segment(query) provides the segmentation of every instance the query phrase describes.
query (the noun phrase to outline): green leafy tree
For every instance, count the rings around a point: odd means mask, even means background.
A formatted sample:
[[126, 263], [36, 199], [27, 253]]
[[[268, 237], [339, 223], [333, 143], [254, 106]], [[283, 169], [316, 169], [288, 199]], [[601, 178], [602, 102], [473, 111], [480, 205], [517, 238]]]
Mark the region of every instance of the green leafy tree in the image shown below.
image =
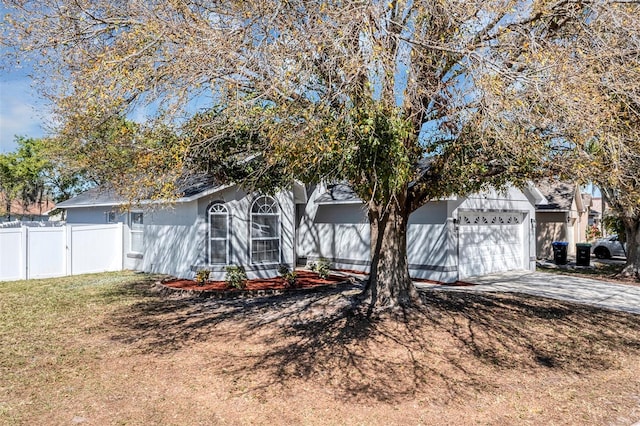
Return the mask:
[[11, 220], [12, 209], [13, 201], [19, 197], [20, 191], [20, 183], [17, 174], [17, 161], [15, 153], [8, 153], [6, 154], [0, 154], [0, 192], [2, 193], [4, 204], [4, 215], [6, 215], [8, 220]]
[[3, 195], [5, 214], [10, 218], [12, 213], [21, 213], [11, 211], [14, 201], [19, 201], [22, 206], [22, 211], [27, 210], [32, 206], [39, 206], [40, 212], [43, 211], [43, 203], [48, 199], [58, 202], [69, 198], [87, 187], [87, 181], [80, 173], [69, 170], [64, 163], [59, 161], [54, 143], [51, 139], [16, 137], [17, 149], [13, 152], [0, 155], [0, 191]]
[[[584, 18], [587, 3], [544, 1], [376, 1], [280, 0], [131, 2], [91, 1], [4, 1], [17, 7], [8, 20], [4, 40], [20, 49], [18, 53], [33, 52], [46, 59], [39, 62], [48, 79], [58, 74], [57, 85], [42, 85], [56, 101], [62, 136], [80, 152], [93, 139], [98, 151], [112, 154], [103, 170], [93, 161], [87, 166], [122, 188], [128, 185], [122, 179], [132, 177], [143, 194], [170, 190], [170, 181], [186, 171], [209, 172], [253, 186], [278, 186], [296, 177], [308, 182], [330, 179], [345, 181], [353, 187], [366, 206], [371, 229], [371, 272], [366, 294], [374, 307], [385, 308], [413, 303], [418, 299], [408, 272], [406, 237], [409, 215], [430, 200], [523, 181], [541, 172], [540, 161], [550, 159], [550, 150], [558, 148], [552, 133], [528, 124], [545, 114], [539, 107], [529, 108], [550, 66], [544, 48], [562, 35], [567, 24]], [[154, 106], [154, 113], [134, 139], [103, 137], [114, 119], [141, 106]], [[209, 109], [191, 119], [194, 102], [209, 99]], [[133, 145], [134, 169], [121, 160]], [[188, 122], [175, 133], [165, 126]]]
[[22, 206], [22, 211], [28, 210], [33, 205], [40, 206], [41, 212], [43, 202], [48, 194], [44, 176], [45, 171], [48, 166], [48, 161], [41, 154], [41, 140], [22, 137], [16, 137], [17, 148], [15, 152], [0, 155], [0, 189], [4, 195], [6, 215], [10, 218], [13, 201], [19, 201]]

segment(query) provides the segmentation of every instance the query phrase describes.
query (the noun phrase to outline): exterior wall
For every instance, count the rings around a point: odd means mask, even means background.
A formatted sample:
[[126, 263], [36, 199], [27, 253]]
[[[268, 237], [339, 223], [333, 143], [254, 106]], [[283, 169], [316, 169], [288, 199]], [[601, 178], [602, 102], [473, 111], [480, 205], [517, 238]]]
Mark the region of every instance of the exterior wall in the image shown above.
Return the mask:
[[143, 211], [143, 253], [139, 255], [129, 253], [127, 256], [131, 258], [135, 257], [139, 258], [139, 263], [135, 269], [187, 278], [193, 276], [189, 266], [193, 264], [199, 253], [199, 240], [197, 218], [196, 201], [188, 203], [178, 203], [174, 205], [153, 206], [156, 208]]
[[229, 235], [229, 265], [243, 265], [249, 278], [255, 278], [272, 277], [278, 275], [278, 268], [283, 263], [293, 270], [295, 266], [295, 224], [296, 216], [294, 199], [292, 191], [282, 191], [274, 196], [278, 204], [280, 212], [280, 262], [266, 264], [252, 263], [250, 234], [251, 230], [250, 211], [254, 201], [262, 195], [257, 193], [247, 193], [236, 186], [197, 200], [197, 212], [200, 243], [199, 255], [191, 267], [192, 271], [205, 267], [212, 270], [214, 279], [223, 279], [226, 266], [208, 265], [207, 252], [208, 225], [207, 220], [208, 209], [212, 202], [223, 201], [230, 214]]
[[567, 241], [567, 214], [562, 212], [549, 212], [537, 211], [536, 216], [537, 253], [537, 257], [541, 259], [549, 258], [553, 258], [552, 242], [556, 241]]
[[[453, 220], [459, 210], [515, 210], [523, 213], [524, 219], [522, 226], [524, 243], [522, 264], [528, 269], [535, 270], [535, 240], [530, 219], [534, 213], [533, 205], [522, 192], [516, 189], [510, 189], [506, 195], [489, 192], [458, 200], [446, 200], [429, 203], [419, 209], [410, 216], [407, 239], [409, 267], [411, 276], [416, 279], [426, 279], [444, 282], [452, 282], [458, 280], [458, 245], [457, 228]], [[298, 230], [297, 246], [300, 259], [312, 261], [322, 257], [331, 260], [334, 268], [362, 271], [368, 271], [370, 266], [370, 232], [365, 207], [361, 204], [317, 204], [313, 201], [323, 193], [324, 189], [321, 185], [313, 192], [302, 216]]]
[[[576, 218], [573, 223], [574, 227], [574, 243], [569, 251], [572, 255], [576, 255], [576, 250], [575, 243], [586, 243], [586, 231], [589, 225], [589, 211], [588, 207], [585, 207], [584, 211], [578, 211], [576, 207]], [[573, 204], [575, 206], [575, 200]]]
[[[577, 197], [583, 197], [577, 190], [569, 210], [561, 211], [548, 211], [540, 210], [536, 212], [537, 230], [537, 258], [553, 258], [552, 242], [557, 241], [564, 241], [568, 243], [567, 254], [574, 257], [576, 253], [576, 244], [586, 242], [586, 231], [589, 226], [589, 220], [590, 206], [585, 204], [582, 210], [577, 201]], [[582, 198], [580, 206], [585, 202]]]
[[543, 210], [536, 212], [537, 230], [537, 258], [553, 258], [552, 242], [557, 241], [564, 241], [568, 243], [567, 251], [568, 255], [576, 255], [576, 244], [586, 242], [586, 231], [589, 225], [589, 213], [588, 209], [579, 212], [575, 200], [572, 203], [571, 210], [563, 212], [546, 212]]
[[297, 242], [299, 260], [306, 260], [313, 261], [323, 257], [331, 260], [334, 268], [361, 271], [368, 271], [369, 265], [369, 245], [370, 239], [369, 226], [364, 207], [359, 204], [318, 205], [312, 201], [321, 194], [321, 189], [316, 189], [311, 196], [310, 201], [305, 207], [305, 211], [300, 221]]
[[410, 217], [407, 239], [409, 270], [412, 277], [418, 279], [426, 279], [443, 282], [455, 282], [458, 278], [455, 226], [452, 219], [448, 213], [451, 201], [438, 201], [429, 203], [415, 211]]
[[[250, 209], [254, 200], [261, 195], [249, 194], [236, 187], [231, 187], [197, 200], [169, 205], [150, 204], [143, 209], [131, 209], [143, 212], [143, 253], [131, 253], [131, 230], [128, 213], [117, 212], [116, 221], [124, 223], [124, 238], [122, 242], [124, 254], [124, 268], [171, 275], [188, 278], [192, 278], [197, 270], [204, 268], [212, 270], [211, 279], [224, 279], [225, 265], [209, 265], [207, 257], [208, 229], [207, 217], [209, 204], [216, 201], [223, 201], [230, 214], [229, 233], [229, 264], [244, 266], [249, 278], [277, 276], [280, 264], [285, 264], [292, 268], [295, 264], [295, 205], [292, 191], [282, 191], [275, 196], [279, 206], [281, 227], [280, 262], [268, 264], [252, 264], [250, 256]], [[107, 222], [107, 214], [111, 211], [116, 211], [111, 206], [71, 208], [67, 210], [67, 223], [82, 224], [102, 224]]]
[[107, 214], [110, 212], [116, 212], [116, 222], [127, 223], [127, 213], [118, 210], [112, 206], [99, 206], [95, 207], [82, 207], [67, 209], [66, 216], [66, 223], [73, 224], [107, 224]]

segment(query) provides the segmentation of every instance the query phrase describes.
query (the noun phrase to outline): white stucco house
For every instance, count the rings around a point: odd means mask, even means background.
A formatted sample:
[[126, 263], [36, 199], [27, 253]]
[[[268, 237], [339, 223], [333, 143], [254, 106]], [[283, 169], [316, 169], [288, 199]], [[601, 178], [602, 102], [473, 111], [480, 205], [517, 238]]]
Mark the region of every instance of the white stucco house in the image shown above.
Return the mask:
[[[493, 191], [462, 197], [453, 197], [428, 203], [410, 215], [407, 240], [410, 275], [416, 279], [425, 279], [443, 282], [453, 282], [473, 276], [511, 270], [534, 270], [536, 257], [535, 220], [535, 204], [544, 202], [542, 194], [533, 187], [522, 191], [512, 187], [502, 193]], [[345, 185], [318, 186], [310, 196], [299, 224], [297, 250], [299, 259], [317, 260], [320, 256], [330, 259], [336, 268], [363, 271], [369, 271], [370, 244], [369, 225], [362, 201]]]
[[[183, 196], [170, 204], [151, 201], [123, 210], [125, 203], [112, 195], [94, 189], [59, 204], [58, 208], [65, 209], [67, 223], [82, 224], [122, 222], [124, 230], [124, 268], [191, 278], [199, 268], [212, 269], [212, 279], [223, 279], [226, 265], [243, 265], [250, 278], [276, 276], [279, 265], [284, 264], [292, 268], [323, 257], [330, 260], [334, 268], [367, 271], [369, 267], [369, 228], [363, 204], [346, 185], [321, 185], [308, 189], [299, 183], [272, 196], [246, 192], [236, 185], [220, 185], [204, 180], [185, 189]], [[466, 197], [453, 197], [429, 203], [411, 215], [408, 242], [410, 272], [413, 278], [452, 282], [471, 276], [509, 270], [534, 270], [536, 257], [535, 218], [535, 205], [545, 201], [543, 196], [533, 188], [525, 190], [510, 188], [503, 193], [491, 191]]]
[[111, 193], [93, 189], [57, 205], [66, 211], [66, 222], [72, 224], [123, 223], [124, 231], [123, 245], [124, 255], [124, 268], [149, 272], [168, 274], [180, 277], [193, 277], [197, 270], [206, 268], [212, 271], [211, 279], [224, 279], [226, 265], [243, 265], [249, 278], [275, 276], [280, 265], [295, 266], [295, 231], [296, 205], [306, 203], [305, 188], [296, 182], [289, 191], [282, 191], [273, 196], [246, 192], [236, 185], [217, 185], [210, 180], [202, 180], [185, 188], [182, 197], [170, 203], [150, 201], [125, 209], [125, 202]]

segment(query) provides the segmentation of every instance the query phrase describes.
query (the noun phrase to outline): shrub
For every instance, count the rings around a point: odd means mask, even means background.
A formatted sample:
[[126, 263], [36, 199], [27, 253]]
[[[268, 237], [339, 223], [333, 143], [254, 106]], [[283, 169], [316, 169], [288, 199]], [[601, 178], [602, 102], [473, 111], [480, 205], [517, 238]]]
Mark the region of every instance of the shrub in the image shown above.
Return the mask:
[[195, 280], [198, 285], [203, 286], [209, 280], [210, 272], [212, 272], [208, 269], [199, 269], [196, 273]]
[[598, 239], [602, 237], [602, 234], [599, 228], [594, 224], [592, 225], [586, 229], [586, 240], [588, 241], [592, 241]]
[[244, 266], [230, 265], [226, 267], [225, 281], [227, 285], [234, 288], [241, 289], [246, 286], [247, 276]]
[[295, 286], [296, 282], [296, 277], [297, 275], [295, 271], [291, 271], [288, 266], [289, 265], [284, 265], [280, 265], [278, 272], [285, 281], [287, 285], [287, 286], [291, 287]]
[[320, 278], [325, 279], [329, 277], [331, 263], [327, 258], [321, 257], [315, 265], [315, 269], [311, 269], [314, 271], [318, 274]]

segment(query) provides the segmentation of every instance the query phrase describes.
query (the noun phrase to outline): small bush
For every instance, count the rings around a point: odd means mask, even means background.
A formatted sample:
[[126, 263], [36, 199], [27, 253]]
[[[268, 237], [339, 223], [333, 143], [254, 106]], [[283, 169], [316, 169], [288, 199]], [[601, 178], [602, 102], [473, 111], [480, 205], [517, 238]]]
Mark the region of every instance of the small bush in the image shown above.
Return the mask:
[[321, 257], [315, 265], [315, 269], [311, 269], [318, 274], [320, 278], [325, 279], [329, 277], [331, 263], [327, 258]]
[[280, 275], [285, 281], [287, 285], [287, 286], [291, 287], [295, 286], [296, 282], [296, 277], [297, 275], [295, 271], [291, 271], [288, 266], [283, 264], [282, 266], [281, 264], [278, 271]]
[[239, 289], [243, 289], [246, 285], [247, 277], [244, 266], [230, 265], [226, 267], [225, 281], [228, 286]]
[[206, 285], [204, 284], [209, 280], [210, 272], [212, 272], [208, 269], [201, 269], [196, 272], [195, 280], [198, 285], [202, 286]]
[[592, 225], [586, 229], [586, 240], [589, 241], [593, 241], [598, 239], [602, 237], [602, 234], [599, 228], [594, 224]]

